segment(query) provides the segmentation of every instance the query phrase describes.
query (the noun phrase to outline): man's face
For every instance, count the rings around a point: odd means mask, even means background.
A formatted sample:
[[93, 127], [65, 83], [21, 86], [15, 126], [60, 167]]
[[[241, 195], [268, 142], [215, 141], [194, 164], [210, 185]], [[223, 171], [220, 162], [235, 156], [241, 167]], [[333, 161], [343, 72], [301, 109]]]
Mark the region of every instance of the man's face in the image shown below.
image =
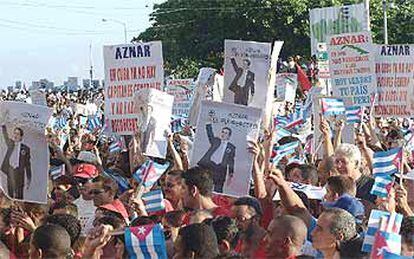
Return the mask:
[[355, 164], [349, 159], [342, 154], [336, 154], [334, 160], [335, 169], [342, 175], [352, 176], [351, 175], [355, 168]]
[[287, 256], [288, 250], [286, 246], [286, 238], [283, 234], [282, 226], [278, 224], [277, 220], [272, 220], [268, 227], [267, 232], [267, 234], [265, 238], [266, 244], [266, 252], [267, 258], [282, 258], [282, 256]]
[[335, 247], [336, 243], [336, 237], [330, 232], [330, 228], [332, 221], [332, 216], [326, 213], [322, 213], [319, 217], [317, 221], [317, 225], [311, 234], [312, 238], [312, 244], [314, 249], [321, 250], [331, 249]]
[[105, 204], [111, 203], [113, 199], [113, 196], [109, 188], [103, 186], [101, 187], [94, 187], [90, 192], [92, 195], [94, 206], [98, 207]]
[[183, 188], [179, 177], [178, 176], [174, 176], [168, 175], [167, 176], [165, 180], [164, 187], [165, 198], [169, 200], [176, 200], [181, 198], [183, 194]]
[[230, 134], [231, 136], [230, 130], [226, 129], [222, 129], [220, 133], [220, 138], [221, 140], [226, 141], [230, 139]]
[[293, 182], [306, 184], [302, 176], [301, 170], [299, 168], [296, 168], [292, 169], [289, 173], [289, 181]]
[[183, 196], [182, 198], [183, 206], [186, 208], [193, 208], [195, 205], [195, 196], [194, 198], [190, 190], [190, 187], [186, 184], [184, 179], [183, 178], [182, 183]]
[[14, 142], [18, 142], [22, 141], [22, 135], [20, 130], [16, 128], [16, 129], [13, 130], [13, 135], [12, 139]]
[[327, 185], [326, 188], [326, 193], [324, 197], [324, 200], [327, 202], [333, 202], [337, 199], [337, 195], [332, 191], [329, 185]]
[[243, 60], [243, 69], [248, 70], [250, 67], [250, 62], [247, 60]]
[[237, 222], [238, 229], [245, 232], [247, 231], [249, 227], [252, 222], [252, 219], [254, 215], [252, 215], [251, 211], [247, 205], [237, 205], [239, 206], [234, 205], [233, 207], [232, 205], [232, 218], [234, 218]]

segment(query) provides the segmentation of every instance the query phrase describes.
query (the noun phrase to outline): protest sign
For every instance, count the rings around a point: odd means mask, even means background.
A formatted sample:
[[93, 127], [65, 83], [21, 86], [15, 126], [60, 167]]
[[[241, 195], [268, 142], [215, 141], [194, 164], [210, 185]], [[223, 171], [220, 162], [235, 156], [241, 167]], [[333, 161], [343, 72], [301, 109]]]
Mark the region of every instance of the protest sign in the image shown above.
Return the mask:
[[171, 115], [174, 98], [173, 96], [161, 91], [154, 89], [144, 89], [137, 92], [134, 97], [136, 112], [137, 112], [138, 130], [141, 135], [141, 149], [145, 155], [151, 156], [165, 158], [167, 146], [166, 135], [170, 128]]
[[0, 188], [11, 198], [31, 202], [46, 203], [47, 199], [48, 165], [49, 161], [49, 151], [45, 136], [45, 129], [52, 113], [51, 109], [42, 106], [16, 102], [0, 102], [0, 124], [2, 133], [0, 135]]
[[198, 117], [201, 103], [204, 100], [213, 100], [213, 92], [214, 88], [213, 87], [215, 83], [215, 77], [216, 73], [214, 69], [205, 67], [200, 69], [196, 82], [193, 95], [192, 102], [188, 118], [190, 126], [195, 126], [197, 122]]
[[174, 101], [172, 110], [172, 114], [179, 116], [186, 115], [188, 116], [190, 111], [192, 99], [194, 91], [194, 83], [193, 79], [171, 79], [167, 81], [167, 85], [166, 89], [167, 93], [174, 96]]
[[32, 90], [34, 91], [30, 91], [31, 103], [36, 105], [40, 105], [47, 106], [46, 97], [46, 96], [45, 92], [38, 90]]
[[317, 49], [318, 43], [324, 43], [328, 42], [328, 36], [340, 34], [364, 31], [369, 30], [368, 17], [366, 10], [363, 3], [360, 4], [330, 7], [321, 8], [317, 8], [310, 10], [310, 27], [311, 49], [312, 55], [317, 54]]
[[268, 87], [269, 71], [271, 63], [271, 44], [269, 43], [229, 40], [225, 40], [224, 81], [224, 102], [237, 104], [266, 109], [268, 100]]
[[154, 42], [116, 45], [112, 46], [104, 46], [105, 87], [105, 116], [109, 130], [120, 135], [130, 135], [134, 133], [138, 126], [137, 116], [135, 112], [133, 99], [134, 93], [142, 89], [152, 88], [161, 90], [163, 86], [164, 75], [163, 68], [162, 48], [160, 40]]
[[295, 103], [296, 91], [298, 82], [297, 79], [297, 74], [295, 73], [281, 73], [276, 75], [276, 99], [279, 101], [286, 101], [291, 103]]
[[329, 69], [331, 74], [333, 95], [343, 100], [346, 105], [363, 106], [370, 106], [370, 99], [376, 88], [375, 65], [375, 55], [370, 32], [362, 32], [360, 33], [335, 35], [329, 38], [328, 52], [329, 56]]
[[414, 44], [409, 45], [377, 45], [376, 50], [376, 65], [377, 87], [377, 94], [374, 112], [376, 116], [387, 117], [414, 117]]
[[197, 124], [197, 128], [191, 160], [191, 166], [200, 165], [208, 168], [213, 172], [214, 191], [220, 193], [236, 196], [248, 195], [250, 182], [250, 175], [252, 167], [252, 156], [247, 150], [247, 140], [257, 140], [259, 130], [261, 114], [261, 109], [230, 104], [207, 101], [201, 103], [200, 115]]

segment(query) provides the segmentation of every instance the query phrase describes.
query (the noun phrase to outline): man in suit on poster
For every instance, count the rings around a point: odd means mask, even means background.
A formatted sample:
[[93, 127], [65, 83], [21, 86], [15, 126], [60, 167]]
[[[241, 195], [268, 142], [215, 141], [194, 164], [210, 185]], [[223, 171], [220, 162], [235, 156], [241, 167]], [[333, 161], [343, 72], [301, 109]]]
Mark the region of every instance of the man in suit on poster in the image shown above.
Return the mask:
[[250, 69], [251, 61], [248, 59], [242, 59], [243, 64], [239, 67], [234, 58], [231, 58], [232, 65], [235, 72], [235, 76], [228, 89], [234, 93], [234, 104], [248, 105], [249, 97], [250, 93], [253, 98], [255, 91], [255, 75]]
[[210, 147], [198, 163], [199, 166], [206, 167], [212, 171], [213, 175], [214, 191], [217, 192], [222, 193], [224, 184], [227, 177], [227, 182], [228, 186], [231, 182], [234, 174], [234, 163], [236, 148], [233, 144], [229, 142], [230, 136], [231, 138], [232, 130], [228, 127], [223, 127], [218, 137], [214, 136], [211, 122], [206, 125], [207, 136], [208, 136]]
[[30, 148], [26, 145], [22, 143], [24, 133], [22, 129], [18, 127], [14, 128], [13, 131], [12, 138], [8, 137], [7, 129], [5, 125], [3, 125], [2, 128], [3, 137], [7, 146], [6, 154], [1, 165], [1, 171], [6, 174], [7, 178], [7, 182], [8, 194], [11, 198], [23, 199], [23, 191], [25, 184], [25, 175], [28, 181], [26, 188], [30, 186], [32, 173], [31, 173]]

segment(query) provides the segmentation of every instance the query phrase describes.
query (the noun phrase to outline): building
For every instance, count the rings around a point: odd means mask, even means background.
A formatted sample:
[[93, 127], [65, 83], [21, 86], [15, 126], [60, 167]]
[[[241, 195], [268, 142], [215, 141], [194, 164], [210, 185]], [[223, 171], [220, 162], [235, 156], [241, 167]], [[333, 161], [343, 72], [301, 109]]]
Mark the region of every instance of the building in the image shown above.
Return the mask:
[[16, 81], [15, 84], [15, 89], [17, 90], [21, 90], [22, 88], [22, 82], [20, 81]]
[[64, 85], [67, 91], [71, 92], [76, 91], [79, 89], [78, 81], [78, 77], [68, 77], [68, 80], [64, 82]]
[[90, 88], [91, 84], [91, 80], [89, 79], [83, 79], [82, 82], [83, 88], [88, 89], [86, 88]]
[[100, 81], [96, 79], [94, 80], [92, 80], [91, 84], [93, 88], [99, 88], [100, 86]]

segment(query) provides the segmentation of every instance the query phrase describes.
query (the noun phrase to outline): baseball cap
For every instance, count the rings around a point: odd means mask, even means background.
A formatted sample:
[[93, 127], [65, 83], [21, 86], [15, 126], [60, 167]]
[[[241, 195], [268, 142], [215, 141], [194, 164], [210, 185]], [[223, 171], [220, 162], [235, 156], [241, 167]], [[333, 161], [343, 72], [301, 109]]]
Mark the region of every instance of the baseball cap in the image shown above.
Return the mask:
[[129, 216], [127, 211], [124, 205], [120, 200], [116, 199], [110, 203], [99, 206], [99, 208], [101, 208], [114, 212], [121, 214], [124, 219], [128, 222], [129, 220]]
[[322, 205], [327, 208], [340, 208], [346, 210], [356, 218], [361, 220], [364, 216], [365, 211], [364, 206], [361, 202], [354, 197], [348, 194], [343, 194], [343, 195], [339, 197], [336, 201], [332, 202], [322, 202]]
[[82, 163], [75, 167], [74, 173], [74, 177], [85, 178], [93, 178], [97, 177], [99, 173], [97, 168], [95, 165], [84, 163]]

